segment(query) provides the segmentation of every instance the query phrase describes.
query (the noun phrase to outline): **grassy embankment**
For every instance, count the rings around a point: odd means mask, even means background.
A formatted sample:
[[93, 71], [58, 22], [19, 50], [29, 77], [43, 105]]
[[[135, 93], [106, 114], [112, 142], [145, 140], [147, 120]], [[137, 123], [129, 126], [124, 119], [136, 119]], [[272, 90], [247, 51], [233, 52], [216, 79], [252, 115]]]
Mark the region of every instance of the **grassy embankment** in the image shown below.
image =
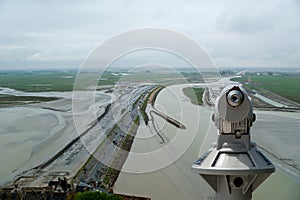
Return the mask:
[[147, 105], [150, 97], [150, 92], [144, 99], [140, 107], [140, 111], [143, 117], [145, 124], [148, 125], [149, 119], [149, 118], [146, 112]]
[[287, 76], [272, 76], [262, 75], [260, 76], [256, 75], [254, 76], [250, 76], [250, 82], [249, 80], [249, 76], [243, 76], [239, 78], [234, 78], [231, 80], [236, 81], [243, 83], [248, 83], [243, 86], [250, 89], [255, 90], [258, 92], [262, 92], [263, 94], [264, 90], [266, 90], [270, 91], [295, 102], [300, 103], [300, 79], [299, 77]]
[[161, 90], [165, 88], [165, 86], [163, 85], [159, 86], [151, 93], [151, 94], [149, 98], [149, 101], [153, 107], [154, 107], [156, 99]]
[[151, 103], [152, 106], [154, 106], [155, 101], [159, 92], [164, 88], [166, 87], [162, 85], [157, 87], [147, 94], [143, 101], [141, 106], [140, 109], [142, 115], [146, 125], [148, 125], [149, 119], [148, 114], [147, 116], [146, 110], [148, 103]]
[[198, 88], [190, 87], [186, 87], [188, 88], [184, 88], [183, 91], [184, 95], [185, 95], [190, 98], [191, 102], [196, 105], [202, 105], [203, 103], [202, 98], [204, 90], [203, 88]]

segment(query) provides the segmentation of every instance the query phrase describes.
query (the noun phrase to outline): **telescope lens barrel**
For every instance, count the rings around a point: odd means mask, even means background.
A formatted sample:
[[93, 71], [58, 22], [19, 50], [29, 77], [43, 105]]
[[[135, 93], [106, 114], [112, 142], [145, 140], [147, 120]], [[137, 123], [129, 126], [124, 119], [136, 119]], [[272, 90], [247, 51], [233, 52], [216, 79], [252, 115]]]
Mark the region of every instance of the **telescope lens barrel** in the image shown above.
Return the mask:
[[240, 106], [242, 104], [244, 97], [242, 93], [238, 90], [234, 90], [230, 91], [227, 95], [227, 100], [228, 104], [234, 107]]

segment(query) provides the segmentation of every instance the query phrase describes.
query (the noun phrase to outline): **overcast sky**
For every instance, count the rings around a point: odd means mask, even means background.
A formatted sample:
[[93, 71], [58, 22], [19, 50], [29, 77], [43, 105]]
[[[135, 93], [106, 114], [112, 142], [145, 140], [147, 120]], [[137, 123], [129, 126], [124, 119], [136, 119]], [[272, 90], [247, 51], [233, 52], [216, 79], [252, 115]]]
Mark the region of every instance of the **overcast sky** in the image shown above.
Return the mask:
[[258, 66], [300, 67], [300, 0], [294, 0], [235, 0], [203, 1], [197, 0], [189, 1], [137, 0], [77, 1], [60, 0], [38, 1], [29, 0], [25, 1], [0, 0], [0, 69], [11, 67], [27, 68], [34, 67], [79, 67], [88, 54], [98, 45], [117, 34], [134, 29], [148, 27], [155, 27], [169, 29], [185, 34], [203, 46], [218, 66]]

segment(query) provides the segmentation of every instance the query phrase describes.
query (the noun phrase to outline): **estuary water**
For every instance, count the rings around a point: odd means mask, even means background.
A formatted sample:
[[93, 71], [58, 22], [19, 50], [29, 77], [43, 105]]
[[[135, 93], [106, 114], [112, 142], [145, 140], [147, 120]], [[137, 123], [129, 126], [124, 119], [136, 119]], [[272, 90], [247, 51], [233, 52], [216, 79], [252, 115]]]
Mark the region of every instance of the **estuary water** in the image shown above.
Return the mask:
[[[129, 156], [126, 161], [115, 185], [114, 192], [150, 197], [155, 200], [170, 199], [196, 199], [213, 199], [214, 192], [202, 178], [191, 171], [191, 165], [196, 160], [204, 153], [217, 138], [217, 130], [211, 119], [212, 110], [201, 106], [196, 106], [190, 103], [189, 99], [182, 94], [182, 88], [187, 87], [183, 85], [176, 85], [165, 88], [161, 91], [157, 98], [155, 107], [162, 112], [183, 123], [187, 128], [184, 130], [179, 130], [159, 117], [154, 118], [156, 125], [165, 139], [167, 143], [162, 143], [158, 136], [151, 131], [151, 124], [148, 129], [145, 125], [140, 126]], [[299, 134], [300, 125], [299, 121], [300, 117], [299, 113], [272, 112], [258, 111], [257, 114], [257, 121], [254, 123], [252, 131], [252, 139], [268, 151], [274, 153], [275, 157], [267, 154], [267, 155], [277, 167], [276, 172], [271, 175], [253, 194], [253, 199], [261, 200], [266, 199], [280, 200], [284, 199], [295, 200], [299, 199], [300, 195], [300, 183], [299, 172], [294, 168], [290, 168], [288, 164], [292, 163], [299, 167], [300, 136]], [[285, 160], [291, 163], [281, 162]], [[158, 153], [154, 153], [156, 148]]]

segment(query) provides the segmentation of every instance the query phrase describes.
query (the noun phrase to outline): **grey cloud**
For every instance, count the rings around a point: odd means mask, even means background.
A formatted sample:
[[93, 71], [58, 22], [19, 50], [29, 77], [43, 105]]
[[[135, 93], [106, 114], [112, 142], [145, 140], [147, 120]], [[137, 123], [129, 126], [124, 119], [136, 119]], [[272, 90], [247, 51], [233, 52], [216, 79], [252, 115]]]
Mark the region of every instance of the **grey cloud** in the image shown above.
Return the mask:
[[[161, 1], [157, 0], [151, 1], [134, 0], [130, 1], [115, 0], [107, 1], [61, 1], [57, 0], [49, 1], [41, 1], [29, 0], [25, 2], [21, 1], [0, 1], [0, 24], [1, 28], [0, 37], [0, 61], [6, 66], [13, 63], [23, 66], [46, 63], [61, 65], [69, 62], [73, 64], [82, 62], [86, 55], [100, 43], [119, 33], [137, 28], [150, 27], [157, 27], [175, 30], [187, 35], [206, 47], [214, 60], [215, 58], [218, 65], [237, 65], [250, 63], [258, 65], [278, 63], [287, 66], [299, 66], [300, 60], [298, 56], [300, 41], [300, 27], [299, 0], [270, 0], [262, 1], [256, 0], [252, 1], [248, 0], [238, 1], [233, 0], [223, 1], [219, 0], [213, 1], [183, 1], [177, 0]], [[0, 63], [0, 67], [4, 65]]]
[[267, 16], [262, 14], [254, 15], [247, 15], [240, 13], [239, 14], [231, 15], [233, 14], [226, 15], [220, 18], [218, 22], [218, 27], [221, 31], [230, 32], [234, 32], [242, 34], [252, 34], [257, 32], [269, 30], [273, 27], [275, 22], [272, 19], [273, 16]]

